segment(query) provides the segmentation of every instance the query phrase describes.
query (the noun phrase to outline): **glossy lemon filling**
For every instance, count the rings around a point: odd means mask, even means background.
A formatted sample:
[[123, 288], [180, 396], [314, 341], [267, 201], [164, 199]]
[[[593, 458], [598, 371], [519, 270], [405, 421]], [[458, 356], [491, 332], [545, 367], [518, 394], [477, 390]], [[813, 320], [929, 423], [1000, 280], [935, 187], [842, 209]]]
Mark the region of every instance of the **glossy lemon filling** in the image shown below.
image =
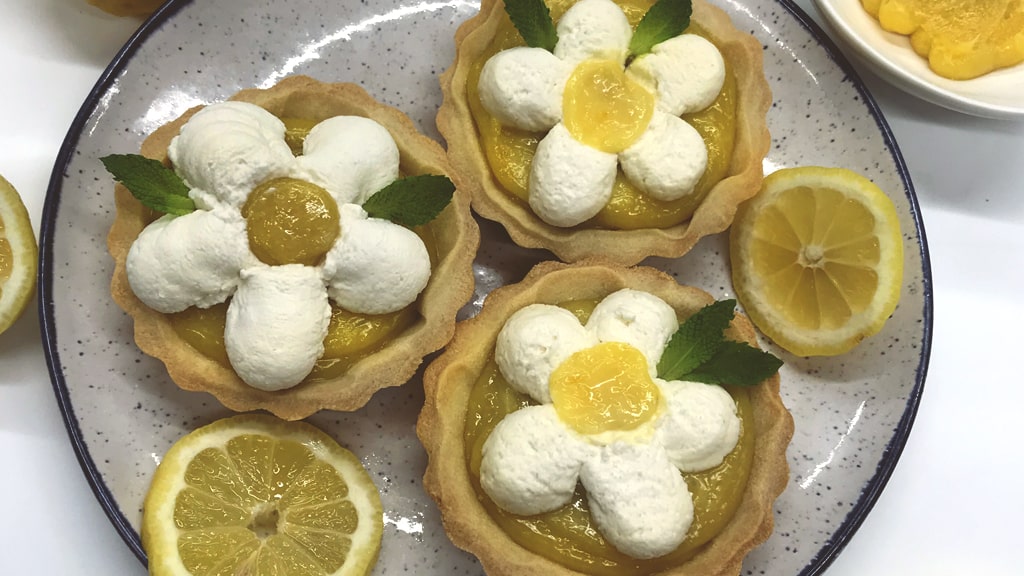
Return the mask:
[[[712, 187], [727, 176], [734, 148], [736, 127], [736, 79], [726, 60], [726, 78], [721, 92], [713, 104], [704, 110], [682, 116], [704, 139], [709, 155], [707, 168], [692, 193], [673, 201], [656, 200], [639, 190], [618, 170], [611, 198], [598, 215], [580, 226], [586, 227], [628, 230], [646, 228], [666, 228], [688, 221]], [[610, 153], [620, 151], [641, 135], [650, 119], [643, 121], [643, 97], [625, 82], [618, 82], [612, 70], [579, 70], [585, 66], [606, 67], [609, 63], [599, 61], [595, 64], [582, 63], [572, 75], [563, 96], [563, 121], [575, 138]], [[494, 38], [469, 71], [467, 82], [468, 101], [488, 164], [499, 185], [514, 198], [527, 204], [529, 175], [537, 144], [545, 134], [524, 131], [503, 125], [486, 111], [480, 101], [478, 87], [480, 73], [487, 60], [501, 50], [523, 45], [522, 38], [509, 19], [504, 16]], [[652, 4], [653, 0], [616, 0], [634, 28]], [[548, 0], [552, 16], [556, 20], [575, 2], [571, 0]], [[611, 120], [605, 125], [578, 113], [588, 109], [599, 111], [598, 117]], [[707, 38], [707, 34], [694, 23], [685, 31]], [[580, 102], [566, 107], [569, 98]]]
[[[328, 193], [319, 186], [290, 178], [279, 178], [260, 185], [250, 195], [242, 209], [247, 225], [251, 250], [261, 261], [273, 265], [296, 263], [311, 265], [319, 264], [340, 233], [338, 207]], [[399, 311], [380, 315], [358, 314], [343, 309], [331, 303], [332, 314], [324, 344], [324, 353], [304, 381], [309, 382], [333, 379], [345, 373], [359, 360], [385, 347], [387, 343], [414, 323], [418, 317], [415, 303]], [[201, 354], [231, 368], [223, 341], [228, 302], [205, 309], [191, 308], [179, 313], [166, 315], [176, 334]], [[317, 121], [298, 118], [285, 118], [286, 139], [294, 154], [301, 154], [304, 138]], [[436, 243], [429, 224], [412, 229], [424, 242], [433, 266], [438, 262]]]
[[[737, 445], [719, 466], [702, 472], [683, 474], [694, 503], [694, 519], [683, 543], [673, 552], [653, 560], [637, 560], [618, 551], [603, 538], [591, 517], [583, 488], [579, 484], [570, 503], [559, 510], [528, 517], [514, 515], [499, 508], [484, 492], [479, 483], [483, 444], [498, 423], [508, 414], [533, 403], [529, 397], [513, 390], [504, 378], [492, 358], [479, 376], [470, 395], [464, 430], [466, 454], [471, 480], [479, 500], [494, 520], [515, 542], [535, 553], [573, 570], [594, 575], [638, 575], [654, 573], [679, 565], [689, 559], [721, 531], [732, 518], [742, 499], [752, 465], [754, 448], [753, 411], [746, 388], [726, 388], [736, 401], [741, 430]], [[657, 391], [649, 393], [638, 375], [626, 379], [632, 383], [625, 399], [613, 400], [607, 395], [597, 405], [563, 412], [554, 401], [560, 417], [574, 426], [590, 426], [594, 413], [606, 411], [613, 416], [610, 424], [599, 425], [597, 431], [607, 431], [608, 427], [637, 426], [657, 411]], [[598, 378], [587, 378], [586, 382], [607, 381], [607, 376], [622, 372], [613, 367], [622, 352], [618, 344], [610, 349], [612, 360], [585, 356], [568, 360], [570, 372], [586, 372]], [[585, 322], [597, 301], [582, 301], [562, 304]], [[568, 386], [577, 397], [586, 395], [587, 386]], [[642, 374], [650, 381], [642, 354], [636, 352], [644, 362]], [[552, 383], [552, 397], [556, 396], [555, 387], [564, 385]], [[631, 419], [629, 412], [640, 414], [640, 418]], [[624, 352], [628, 364], [630, 352]]]

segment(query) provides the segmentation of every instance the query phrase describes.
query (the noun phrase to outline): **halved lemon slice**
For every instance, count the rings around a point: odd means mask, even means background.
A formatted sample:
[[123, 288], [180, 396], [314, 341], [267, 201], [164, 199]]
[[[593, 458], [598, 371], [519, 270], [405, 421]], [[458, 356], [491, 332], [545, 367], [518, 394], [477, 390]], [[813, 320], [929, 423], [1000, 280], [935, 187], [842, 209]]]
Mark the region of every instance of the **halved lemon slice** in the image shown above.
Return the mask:
[[771, 339], [788, 351], [801, 356], [834, 355], [849, 351], [865, 338], [878, 332], [897, 306], [902, 282], [903, 252], [899, 221], [892, 201], [869, 179], [842, 168], [803, 167], [779, 170], [765, 178], [761, 192], [740, 207], [731, 229], [730, 246], [734, 291], [754, 323]]
[[7, 180], [0, 176], [0, 333], [6, 331], [24, 311], [35, 292], [38, 253], [36, 240], [28, 214], [19, 194]]
[[142, 542], [148, 555], [150, 575], [195, 576], [344, 576], [368, 574], [378, 558], [383, 528], [383, 513], [378, 491], [358, 459], [317, 428], [302, 422], [287, 422], [267, 415], [248, 414], [222, 419], [192, 432], [174, 444], [158, 467], [144, 503]]

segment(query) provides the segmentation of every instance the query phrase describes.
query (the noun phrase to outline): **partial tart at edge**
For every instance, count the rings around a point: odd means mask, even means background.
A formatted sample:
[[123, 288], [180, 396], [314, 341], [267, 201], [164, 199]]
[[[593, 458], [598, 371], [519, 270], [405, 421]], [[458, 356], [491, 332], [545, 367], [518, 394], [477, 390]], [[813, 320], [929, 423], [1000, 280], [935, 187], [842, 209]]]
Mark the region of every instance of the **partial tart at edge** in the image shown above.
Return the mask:
[[[713, 301], [712, 297], [699, 289], [679, 285], [672, 277], [648, 267], [625, 268], [601, 262], [588, 261], [572, 265], [553, 262], [540, 263], [520, 283], [498, 288], [489, 295], [479, 315], [461, 323], [444, 353], [429, 364], [424, 377], [426, 400], [417, 425], [417, 434], [427, 450], [429, 459], [424, 478], [425, 489], [438, 504], [447, 533], [456, 546], [475, 554], [490, 576], [508, 576], [530, 573], [570, 576], [582, 574], [531, 551], [506, 534], [485, 508], [471, 481], [464, 433], [470, 395], [478, 378], [491, 358], [498, 332], [513, 312], [533, 303], [555, 304], [572, 300], [599, 299], [624, 287], [645, 291], [660, 297], [685, 318]], [[793, 419], [780, 398], [780, 380], [778, 374], [749, 389], [753, 410], [755, 439], [752, 468], [737, 511], [720, 532], [685, 563], [659, 573], [675, 576], [738, 576], [744, 557], [771, 534], [773, 523], [773, 504], [788, 482], [789, 470], [785, 452], [793, 434]], [[737, 312], [727, 333], [728, 337], [756, 346], [755, 330], [746, 318]]]

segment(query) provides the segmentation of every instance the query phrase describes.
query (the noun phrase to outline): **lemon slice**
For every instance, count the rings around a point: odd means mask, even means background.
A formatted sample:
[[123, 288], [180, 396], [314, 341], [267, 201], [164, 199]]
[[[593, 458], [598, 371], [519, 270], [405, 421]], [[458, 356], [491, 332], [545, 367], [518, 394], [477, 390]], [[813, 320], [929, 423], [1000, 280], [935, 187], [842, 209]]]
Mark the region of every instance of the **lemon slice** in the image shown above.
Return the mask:
[[38, 251], [35, 237], [27, 211], [18, 193], [6, 179], [0, 176], [0, 333], [6, 331], [24, 311], [35, 292]]
[[142, 541], [149, 558], [150, 575], [197, 576], [318, 576], [363, 575], [369, 573], [378, 558], [383, 528], [383, 516], [379, 493], [358, 459], [317, 428], [303, 422], [287, 422], [270, 416], [251, 414], [223, 419], [189, 433], [172, 446], [157, 469], [144, 503]]
[[731, 229], [730, 248], [735, 294], [757, 327], [784, 349], [801, 356], [834, 355], [847, 352], [868, 336], [878, 333], [897, 305], [902, 282], [903, 262], [902, 241], [898, 219], [893, 203], [870, 179], [841, 168], [802, 167], [780, 170], [766, 177], [760, 193], [740, 207]]

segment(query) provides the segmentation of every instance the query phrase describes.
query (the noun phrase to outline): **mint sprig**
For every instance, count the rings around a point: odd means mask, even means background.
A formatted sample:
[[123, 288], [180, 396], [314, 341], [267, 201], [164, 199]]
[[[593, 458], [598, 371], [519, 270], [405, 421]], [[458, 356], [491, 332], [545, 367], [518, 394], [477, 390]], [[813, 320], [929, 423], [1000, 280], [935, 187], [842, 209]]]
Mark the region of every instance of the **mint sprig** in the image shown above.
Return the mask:
[[692, 0], [658, 0], [647, 12], [638, 25], [632, 37], [629, 47], [630, 58], [633, 58], [650, 52], [655, 45], [659, 43], [679, 35], [689, 26], [692, 10]]
[[735, 300], [722, 300], [706, 306], [682, 323], [670, 340], [657, 366], [658, 376], [665, 380], [684, 380], [714, 384], [729, 384], [743, 386], [753, 386], [776, 373], [782, 364], [781, 360], [771, 354], [745, 344], [725, 339], [724, 332], [734, 316]]
[[403, 178], [395, 181], [374, 194], [363, 203], [363, 209], [372, 217], [386, 219], [398, 224], [411, 227], [429, 223], [451, 202], [455, 189], [454, 185], [446, 176], [430, 175], [420, 175]]
[[172, 170], [156, 160], [135, 154], [114, 154], [100, 158], [105, 168], [116, 180], [122, 184], [145, 206], [156, 211], [179, 216], [195, 211], [195, 204], [188, 196], [189, 189], [182, 179]]
[[542, 48], [549, 51], [553, 51], [558, 39], [556, 29], [548, 8], [543, 0], [505, 0], [505, 9], [513, 24], [529, 47]]

